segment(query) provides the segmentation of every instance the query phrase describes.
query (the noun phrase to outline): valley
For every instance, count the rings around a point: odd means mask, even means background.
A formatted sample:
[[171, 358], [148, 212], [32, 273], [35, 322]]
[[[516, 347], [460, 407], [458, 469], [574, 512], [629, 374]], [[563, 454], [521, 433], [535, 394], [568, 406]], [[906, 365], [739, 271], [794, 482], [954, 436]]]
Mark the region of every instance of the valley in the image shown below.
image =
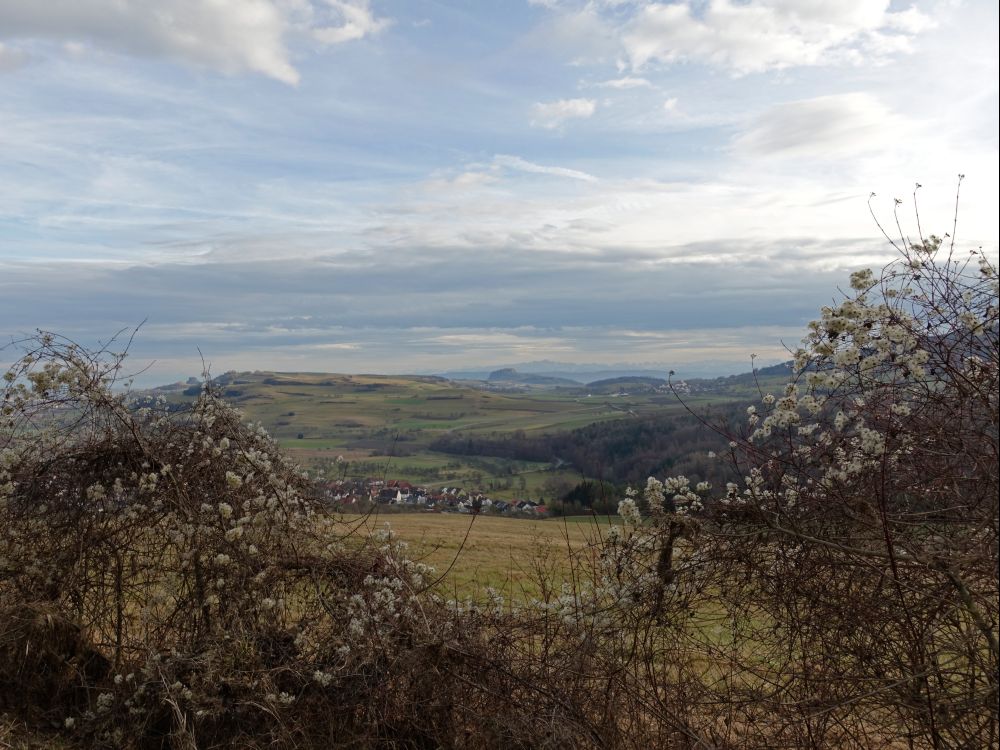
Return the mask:
[[[321, 373], [229, 372], [211, 379], [212, 386], [254, 421], [260, 422], [292, 457], [318, 475], [341, 480], [403, 480], [432, 489], [461, 486], [503, 500], [526, 498], [547, 502], [560, 499], [582, 481], [594, 478], [617, 485], [675, 465], [696, 452], [703, 456], [720, 440], [698, 421], [738, 415], [739, 405], [752, 399], [759, 387], [777, 392], [787, 377], [787, 368], [780, 366], [752, 374], [682, 383], [672, 388], [665, 379], [626, 377], [585, 384], [503, 371], [510, 379], [456, 381], [434, 376], [353, 375]], [[193, 401], [202, 385], [193, 379], [151, 391], [178, 407]], [[625, 469], [615, 464], [614, 453], [650, 459]], [[664, 433], [678, 432], [666, 454], [653, 456]]]

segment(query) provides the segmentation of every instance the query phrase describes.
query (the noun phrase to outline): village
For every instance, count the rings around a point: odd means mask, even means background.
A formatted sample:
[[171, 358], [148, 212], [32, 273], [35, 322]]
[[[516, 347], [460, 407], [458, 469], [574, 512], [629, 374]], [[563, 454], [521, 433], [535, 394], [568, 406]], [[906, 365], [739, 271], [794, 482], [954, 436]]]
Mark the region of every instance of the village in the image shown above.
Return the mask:
[[400, 510], [458, 513], [483, 513], [534, 518], [549, 516], [549, 509], [543, 504], [524, 499], [498, 500], [476, 491], [468, 491], [459, 487], [430, 488], [414, 485], [407, 481], [367, 478], [320, 481], [315, 486], [321, 498], [331, 507], [340, 509], [365, 510], [377, 505]]

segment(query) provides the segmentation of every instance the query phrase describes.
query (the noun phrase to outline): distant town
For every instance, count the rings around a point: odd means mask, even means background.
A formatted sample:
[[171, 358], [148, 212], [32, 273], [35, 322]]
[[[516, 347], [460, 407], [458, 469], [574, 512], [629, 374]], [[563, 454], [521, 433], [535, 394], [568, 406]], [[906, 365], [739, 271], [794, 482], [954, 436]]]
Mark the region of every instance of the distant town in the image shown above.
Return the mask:
[[349, 509], [365, 510], [377, 505], [392, 506], [400, 509], [458, 513], [487, 513], [538, 518], [549, 516], [549, 509], [543, 504], [525, 499], [497, 500], [477, 491], [468, 491], [459, 487], [447, 487], [431, 489], [402, 480], [384, 480], [372, 478], [319, 481], [316, 486], [321, 498], [331, 506]]

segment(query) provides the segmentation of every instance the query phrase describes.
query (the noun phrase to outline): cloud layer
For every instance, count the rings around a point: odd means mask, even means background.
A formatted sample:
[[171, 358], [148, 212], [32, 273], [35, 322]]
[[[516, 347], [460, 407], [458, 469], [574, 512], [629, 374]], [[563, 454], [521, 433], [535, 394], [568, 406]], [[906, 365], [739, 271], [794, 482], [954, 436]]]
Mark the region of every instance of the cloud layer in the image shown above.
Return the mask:
[[[212, 260], [142, 264], [0, 263], [0, 314], [12, 333], [26, 333], [38, 326], [89, 341], [147, 320], [134, 352], [139, 359], [172, 362], [169, 374], [195, 373], [199, 349], [220, 367], [250, 366], [279, 369], [304, 360], [331, 369], [431, 370], [548, 358], [566, 361], [659, 363], [680, 370], [743, 367], [751, 350], [772, 360], [781, 358], [781, 338], [794, 345], [814, 306], [802, 293], [821, 294], [840, 276], [822, 261], [830, 251], [825, 243], [805, 242], [759, 249], [760, 258], [727, 281], [720, 279], [720, 265], [700, 245], [670, 248], [676, 263], [661, 264], [654, 253], [634, 253], [628, 261], [612, 250], [582, 260], [563, 253], [482, 247], [477, 253], [420, 248], [416, 253], [365, 252], [265, 261]], [[800, 258], [817, 270], [808, 289], [802, 286]], [[752, 277], [767, 278], [768, 306], [759, 305], [760, 285], [746, 282]], [[31, 310], [21, 304], [27, 296], [35, 301]]]

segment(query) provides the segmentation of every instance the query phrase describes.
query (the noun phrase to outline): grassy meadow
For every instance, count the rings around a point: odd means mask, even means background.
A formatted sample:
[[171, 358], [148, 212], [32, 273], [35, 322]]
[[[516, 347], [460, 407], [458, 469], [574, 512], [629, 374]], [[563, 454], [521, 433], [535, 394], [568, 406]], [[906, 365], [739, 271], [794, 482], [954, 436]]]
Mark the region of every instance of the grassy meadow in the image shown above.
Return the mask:
[[[287, 453], [305, 467], [328, 469], [333, 476], [335, 459], [341, 455], [347, 464], [337, 469], [337, 477], [403, 479], [429, 487], [471, 486], [487, 490], [494, 498], [546, 498], [546, 486], [574, 484], [582, 479], [578, 472], [551, 464], [485, 456], [462, 456], [436, 452], [430, 447], [435, 439], [445, 435], [551, 434], [602, 422], [654, 415], [682, 415], [684, 407], [673, 393], [647, 388], [630, 392], [627, 385], [622, 388], [547, 387], [501, 392], [435, 377], [254, 372], [226, 375], [222, 388], [224, 398], [242, 409], [250, 419], [261, 422]], [[714, 403], [746, 399], [756, 390], [752, 381], [743, 376], [696, 382], [695, 390], [684, 398], [688, 406], [697, 409]], [[159, 390], [174, 403], [193, 400], [192, 389], [175, 386]]]
[[374, 513], [362, 516], [344, 515], [344, 521], [370, 533], [384, 530], [387, 524], [397, 538], [409, 544], [409, 554], [413, 559], [435, 567], [439, 580], [434, 589], [439, 595], [451, 598], [480, 598], [487, 586], [500, 591], [506, 599], [515, 602], [542, 595], [538, 582], [543, 579], [550, 588], [571, 579], [580, 562], [591, 553], [594, 542], [601, 538], [610, 524], [619, 520], [600, 516], [534, 520], [494, 516], [479, 516], [437, 513]]

